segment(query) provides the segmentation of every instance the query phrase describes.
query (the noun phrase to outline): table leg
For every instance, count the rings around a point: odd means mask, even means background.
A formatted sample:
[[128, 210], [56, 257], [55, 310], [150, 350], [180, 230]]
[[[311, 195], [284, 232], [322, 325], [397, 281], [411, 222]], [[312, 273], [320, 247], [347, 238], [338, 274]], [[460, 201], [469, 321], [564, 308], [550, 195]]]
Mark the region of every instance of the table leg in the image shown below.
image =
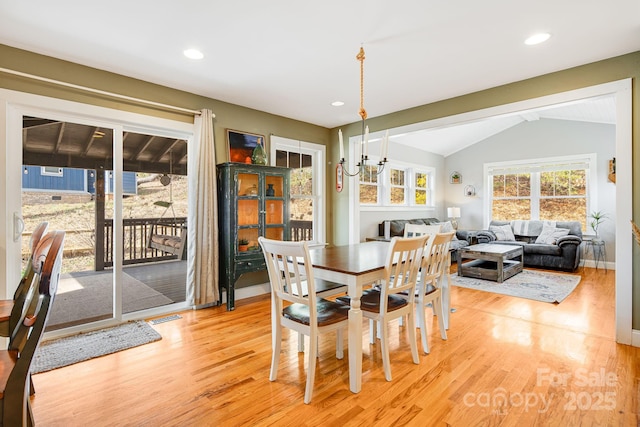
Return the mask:
[[350, 390], [354, 393], [360, 393], [362, 382], [362, 322], [363, 318], [360, 308], [361, 303], [360, 299], [362, 292], [361, 287], [356, 284], [349, 285], [350, 303], [350, 309], [348, 315], [348, 328], [349, 368]]
[[[451, 309], [450, 294], [450, 289], [451, 283], [450, 279], [451, 257], [451, 250], [448, 255], [446, 265], [445, 264], [446, 272], [446, 276], [444, 273], [441, 277], [442, 282], [441, 283], [442, 296], [443, 306], [443, 320], [446, 331], [449, 329], [449, 318]], [[460, 262], [458, 262], [458, 270], [460, 265]]]

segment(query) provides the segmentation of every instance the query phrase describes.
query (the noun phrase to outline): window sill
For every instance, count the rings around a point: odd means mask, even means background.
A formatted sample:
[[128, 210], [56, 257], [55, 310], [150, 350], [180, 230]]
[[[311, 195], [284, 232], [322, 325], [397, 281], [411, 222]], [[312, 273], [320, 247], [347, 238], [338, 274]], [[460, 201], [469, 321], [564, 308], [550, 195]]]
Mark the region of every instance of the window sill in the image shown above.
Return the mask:
[[436, 208], [433, 206], [372, 206], [360, 205], [360, 212], [372, 211], [370, 212], [377, 211], [435, 211]]

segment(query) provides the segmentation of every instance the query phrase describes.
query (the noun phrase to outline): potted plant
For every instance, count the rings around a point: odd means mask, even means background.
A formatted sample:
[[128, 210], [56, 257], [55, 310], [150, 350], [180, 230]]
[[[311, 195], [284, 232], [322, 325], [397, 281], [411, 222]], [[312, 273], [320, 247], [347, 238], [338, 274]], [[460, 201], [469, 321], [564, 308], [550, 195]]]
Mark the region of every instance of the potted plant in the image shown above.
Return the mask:
[[238, 240], [239, 250], [241, 252], [243, 252], [247, 251], [249, 242], [247, 239], [242, 238]]
[[595, 237], [594, 241], [600, 240], [598, 238], [598, 229], [600, 225], [606, 218], [606, 214], [601, 211], [595, 211], [590, 214], [590, 216], [591, 220], [590, 225], [593, 230], [595, 233]]

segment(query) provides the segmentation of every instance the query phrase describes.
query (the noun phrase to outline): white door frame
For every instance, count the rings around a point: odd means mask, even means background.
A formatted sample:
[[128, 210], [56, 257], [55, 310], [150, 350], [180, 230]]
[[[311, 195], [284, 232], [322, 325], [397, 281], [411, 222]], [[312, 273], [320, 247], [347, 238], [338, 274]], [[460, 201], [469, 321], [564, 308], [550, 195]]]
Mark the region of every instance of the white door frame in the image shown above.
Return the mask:
[[[13, 293], [20, 279], [21, 253], [21, 238], [14, 239], [15, 220], [16, 214], [21, 218], [21, 185], [14, 185], [21, 180], [22, 154], [22, 115], [36, 116], [113, 129], [115, 146], [114, 151], [114, 186], [115, 193], [114, 232], [116, 236], [122, 236], [122, 135], [124, 130], [143, 130], [192, 140], [194, 133], [194, 124], [181, 122], [85, 104], [3, 89], [0, 89], [0, 164], [4, 169], [6, 186], [0, 186], [0, 198], [4, 203], [5, 209], [0, 212], [0, 275], [5, 281], [6, 286], [0, 287], [0, 298], [6, 298]], [[115, 285], [113, 299], [116, 310], [114, 318], [92, 323], [91, 328], [101, 327], [141, 317], [141, 314], [123, 315], [121, 310], [122, 294], [121, 290], [122, 276], [122, 245], [115, 245], [114, 264]], [[186, 302], [151, 309], [143, 311], [144, 316], [156, 315], [187, 307]], [[46, 334], [48, 338], [85, 330], [88, 326], [77, 326]]]

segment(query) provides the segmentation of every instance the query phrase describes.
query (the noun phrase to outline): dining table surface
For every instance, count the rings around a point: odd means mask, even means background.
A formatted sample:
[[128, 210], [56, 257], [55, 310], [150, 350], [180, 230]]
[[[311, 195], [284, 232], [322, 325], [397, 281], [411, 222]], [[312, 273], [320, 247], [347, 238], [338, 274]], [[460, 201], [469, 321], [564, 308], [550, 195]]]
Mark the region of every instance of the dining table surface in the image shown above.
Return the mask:
[[310, 256], [315, 278], [341, 283], [347, 285], [347, 292], [350, 297], [350, 305], [348, 325], [348, 345], [350, 390], [355, 393], [360, 392], [362, 383], [362, 313], [360, 307], [360, 299], [362, 295], [363, 286], [372, 284], [384, 278], [385, 265], [390, 242], [371, 241], [347, 245], [323, 247], [310, 249]]

